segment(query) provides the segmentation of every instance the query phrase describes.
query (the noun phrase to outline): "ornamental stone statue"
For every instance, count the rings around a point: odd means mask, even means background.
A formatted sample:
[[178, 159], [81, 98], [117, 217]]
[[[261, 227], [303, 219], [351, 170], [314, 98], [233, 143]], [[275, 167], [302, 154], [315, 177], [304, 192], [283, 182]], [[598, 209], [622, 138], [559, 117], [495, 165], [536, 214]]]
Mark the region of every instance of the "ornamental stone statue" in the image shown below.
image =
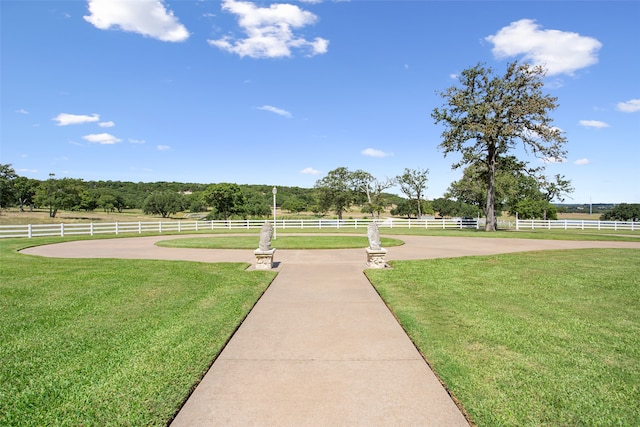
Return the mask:
[[271, 251], [271, 243], [273, 235], [273, 228], [271, 222], [265, 221], [261, 229], [260, 236], [259, 246], [258, 251]]
[[367, 230], [367, 234], [369, 242], [369, 249], [377, 251], [382, 249], [381, 244], [380, 235], [377, 223], [373, 222], [368, 225]]
[[381, 242], [380, 235], [377, 223], [373, 222], [368, 225], [367, 234], [369, 242], [369, 246], [366, 250], [367, 256], [367, 268], [387, 268], [388, 266], [385, 260], [387, 250], [381, 247]]

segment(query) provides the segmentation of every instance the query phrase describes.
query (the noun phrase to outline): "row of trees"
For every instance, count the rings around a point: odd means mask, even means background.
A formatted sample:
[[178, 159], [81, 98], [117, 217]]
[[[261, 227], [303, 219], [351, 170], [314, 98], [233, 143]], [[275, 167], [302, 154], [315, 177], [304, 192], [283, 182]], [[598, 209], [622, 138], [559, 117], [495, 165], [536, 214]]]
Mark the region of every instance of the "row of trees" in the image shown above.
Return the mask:
[[[35, 206], [48, 208], [50, 216], [54, 217], [59, 209], [92, 211], [98, 209], [111, 212], [138, 207], [147, 213], [167, 217], [181, 211], [200, 212], [212, 219], [261, 218], [271, 216], [272, 202], [272, 187], [264, 185], [212, 184], [101, 182], [85, 182], [79, 179], [65, 178], [57, 179], [52, 174], [48, 180], [40, 181], [18, 176], [10, 165], [0, 165], [0, 207], [18, 206], [23, 210]], [[323, 217], [331, 210], [339, 216], [355, 207], [365, 213], [379, 217], [382, 212], [389, 208], [392, 216], [419, 217], [425, 214], [449, 217], [476, 217], [481, 213], [486, 200], [486, 191], [481, 171], [474, 167], [466, 168], [463, 177], [450, 185], [445, 197], [432, 200], [426, 200], [428, 169], [406, 169], [396, 177], [379, 180], [363, 170], [350, 171], [344, 166], [330, 172], [312, 188], [278, 187], [277, 204], [282, 210], [294, 213], [307, 211]], [[556, 219], [556, 207], [550, 202], [571, 190], [570, 182], [557, 175], [549, 179], [538, 179], [515, 169], [502, 167], [495, 177], [495, 197], [497, 209], [519, 215], [520, 219], [537, 218]], [[610, 207], [600, 218], [604, 220], [637, 221], [640, 214], [640, 204], [622, 204]], [[400, 189], [404, 197], [383, 191], [395, 185]], [[141, 197], [131, 195], [140, 190], [144, 198], [139, 205], [129, 204]]]

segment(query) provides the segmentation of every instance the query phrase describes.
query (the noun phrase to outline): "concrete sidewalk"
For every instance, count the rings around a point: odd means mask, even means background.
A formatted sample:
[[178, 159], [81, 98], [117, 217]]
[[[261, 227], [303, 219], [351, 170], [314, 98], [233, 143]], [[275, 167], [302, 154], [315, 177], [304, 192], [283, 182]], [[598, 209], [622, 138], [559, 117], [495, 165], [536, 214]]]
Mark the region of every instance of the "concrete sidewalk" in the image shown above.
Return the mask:
[[361, 251], [361, 262], [322, 264], [290, 263], [282, 264], [278, 276], [230, 341], [173, 422], [171, 426], [258, 425], [301, 426], [374, 425], [469, 426], [464, 417], [363, 274], [365, 254]]

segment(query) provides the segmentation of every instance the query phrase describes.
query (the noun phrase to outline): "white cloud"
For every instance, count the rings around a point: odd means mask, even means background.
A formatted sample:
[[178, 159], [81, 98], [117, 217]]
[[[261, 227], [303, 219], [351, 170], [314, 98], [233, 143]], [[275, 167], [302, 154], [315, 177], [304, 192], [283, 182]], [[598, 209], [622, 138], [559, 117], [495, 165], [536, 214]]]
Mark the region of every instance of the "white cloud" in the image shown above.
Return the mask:
[[170, 146], [166, 145], [157, 145], [156, 148], [160, 151], [165, 151], [170, 150]]
[[579, 124], [586, 127], [601, 128], [605, 128], [610, 126], [606, 123], [601, 121], [593, 120], [581, 120], [580, 119]]
[[267, 105], [262, 105], [264, 106], [258, 107], [259, 110], [268, 111], [282, 116], [287, 118], [291, 118], [293, 117], [291, 113], [285, 110], [275, 107]]
[[315, 175], [319, 175], [321, 172], [311, 167], [307, 167], [300, 171], [300, 173], [305, 174]]
[[292, 4], [272, 4], [268, 7], [259, 7], [248, 1], [224, 0], [222, 4], [222, 10], [237, 15], [239, 25], [247, 37], [237, 39], [231, 36], [227, 36], [216, 40], [208, 40], [209, 44], [242, 57], [265, 58], [290, 57], [293, 49], [303, 50], [309, 56], [327, 53], [329, 40], [318, 37], [311, 41], [294, 34], [293, 29], [298, 29], [316, 22], [317, 16]]
[[16, 110], [17, 113], [25, 115], [27, 115], [30, 113], [26, 110], [24, 109], [23, 109]]
[[122, 141], [122, 140], [110, 134], [106, 133], [99, 134], [91, 134], [81, 137], [85, 140], [89, 142], [107, 145], [115, 144]]
[[582, 158], [582, 159], [575, 160], [574, 163], [576, 165], [586, 165], [590, 163], [590, 160], [586, 158]]
[[112, 121], [109, 121], [105, 122], [99, 122], [98, 125], [100, 127], [107, 128], [115, 126], [115, 123]]
[[454, 73], [450, 74], [449, 73], [449, 78], [453, 80], [457, 80], [458, 78], [458, 74]]
[[129, 143], [136, 144], [145, 144], [146, 142], [145, 140], [141, 140], [129, 138], [128, 141]]
[[99, 114], [92, 114], [91, 116], [87, 115], [77, 115], [65, 113], [61, 113], [51, 120], [58, 122], [58, 126], [63, 126], [77, 124], [81, 124], [91, 122], [99, 122]]
[[619, 111], [626, 112], [635, 112], [640, 111], [640, 99], [631, 99], [631, 100], [623, 102], [619, 102], [616, 107]]
[[123, 31], [136, 33], [163, 41], [178, 42], [186, 40], [189, 36], [187, 29], [183, 26], [170, 10], [166, 9], [162, 0], [88, 0], [89, 16], [84, 16], [85, 20], [100, 29], [105, 30], [112, 28], [118, 28]]
[[602, 45], [597, 39], [579, 35], [578, 33], [555, 30], [543, 30], [532, 19], [520, 19], [499, 30], [496, 34], [484, 38], [494, 45], [492, 52], [496, 58], [512, 57], [522, 55], [526, 60], [530, 61], [535, 65], [543, 65], [547, 70], [549, 75], [562, 74], [572, 75], [576, 70], [592, 65], [598, 62], [597, 54]]
[[393, 155], [393, 153], [388, 153], [381, 150], [371, 148], [363, 149], [360, 153], [366, 156], [381, 158], [387, 157]]

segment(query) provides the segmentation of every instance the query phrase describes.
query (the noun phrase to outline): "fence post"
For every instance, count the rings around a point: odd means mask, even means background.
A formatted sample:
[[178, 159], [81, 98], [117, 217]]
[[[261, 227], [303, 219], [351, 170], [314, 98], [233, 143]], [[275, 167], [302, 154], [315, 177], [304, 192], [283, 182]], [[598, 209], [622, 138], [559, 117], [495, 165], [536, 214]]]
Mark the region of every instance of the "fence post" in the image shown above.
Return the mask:
[[90, 235], [93, 236], [94, 234], [94, 224], [92, 221], [90, 224]]
[[162, 221], [159, 221], [159, 233], [162, 233]]
[[28, 238], [32, 238], [32, 225], [30, 224], [28, 224]]
[[115, 223], [115, 234], [118, 235], [119, 233], [119, 225], [117, 221]]
[[64, 237], [64, 223], [61, 223], [60, 226], [60, 233], [61, 237]]

